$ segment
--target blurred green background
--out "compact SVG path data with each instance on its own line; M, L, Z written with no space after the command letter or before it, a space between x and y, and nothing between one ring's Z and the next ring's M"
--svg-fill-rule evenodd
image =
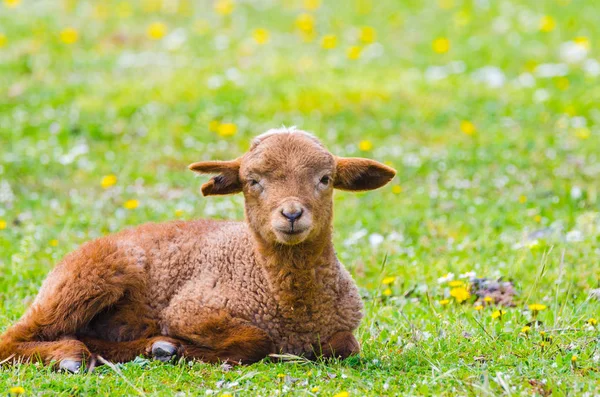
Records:
M367 316L358 334L365 350L360 360L309 369L302 365L262 364L232 372L198 364L193 367L128 364L122 368L126 380L107 369L99 376L64 377L30 365L0 371L0 391L22 383L29 394L123 393L241 394L333 395L462 394L599 393L599 339L594 317L598 317L600 217L598 196L600 168L600 23L600 9L594 0L458 0L418 1L370 0L64 1L4 0L0 6L0 331L21 315L52 265L84 241L143 222L204 217L243 219L242 197L202 198L197 190L204 179L195 177L185 166L201 159L232 159L246 150L252 137L273 127L294 125L317 135L335 155L370 157L394 166L399 173L393 183L374 193L336 193L335 242L338 254L357 280L367 304ZM467 281L474 273L479 277L512 279L519 294L502 319L491 315L500 308L487 304L479 311L475 296L459 305L446 282L456 279ZM540 329L522 332L535 316L527 306L533 303L543 304ZM224 378L238 386L216 387ZM303 380L289 383L282 373Z

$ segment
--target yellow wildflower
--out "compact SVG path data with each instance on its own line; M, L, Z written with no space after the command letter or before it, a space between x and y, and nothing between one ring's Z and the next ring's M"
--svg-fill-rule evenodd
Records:
M521 329L521 333L526 334L530 331L531 327L529 326L525 326Z
M391 284L395 282L396 278L395 276L388 276L382 280L382 284L387 285Z
M347 49L347 55L348 59L353 60L359 59L362 51L362 50L360 47L356 46L352 46Z
M215 11L219 14L222 15L228 15L232 13L235 7L234 1L230 0L217 0L214 6Z
M589 50L591 46L590 47L590 42L588 38L584 36L579 36L574 39L575 44L585 49Z
M598 323L598 322L595 318L591 318L587 320L587 323L592 326L596 326Z
M314 386L316 387L311 388L311 392L313 393L317 393L320 389L318 386Z
M2 230L6 229L7 225L7 222L5 220L1 219L0 220L0 230Z
M117 180L117 178L116 176L111 174L112 175L107 175L102 178L101 183L102 188L106 189L116 184Z
M547 307L546 305L540 304L530 304L529 307L530 310L535 314L540 311L542 311L546 309Z
M253 33L253 37L256 43L260 45L265 44L269 41L270 37L269 31L263 28L257 28L259 29L255 29Z
M561 90L563 91L568 89L570 85L569 79L566 77L559 77L555 82L556 87Z
M276 375L278 376L276 377L281 378L285 378L285 374L281 373L280 373Z
M312 32L314 29L314 23L315 25L314 17L310 14L304 13L299 15L296 19L296 27L300 30L304 32Z
M49 245L53 247L54 247L58 246L59 242L57 239L53 239L49 241Z
M523 204L527 201L527 197L525 195L521 195L520 197L519 195L518 201L522 204Z
M60 33L60 39L63 43L71 45L78 41L79 36L78 31L71 27L70 27L63 29Z
M392 185L392 192L395 194L400 194L402 191L402 187L398 185L394 185L393 187Z
M450 295L455 298L458 303L461 303L469 299L470 295L469 291L466 288L462 287L455 287L457 288L452 288L450 291Z
M342 392L336 394L332 397L348 397L351 395L346 391L342 391Z
M387 296L391 296L392 294L392 290L390 288L386 288L383 292L383 295Z
M488 296L484 297L484 302L489 303L493 303L494 299L492 297Z
M376 30L372 27L369 26L365 26L360 29L359 40L365 43L372 43L377 40L375 39L377 38L377 34Z
M432 48L435 52L440 54L448 52L450 48L450 40L444 37L439 37L441 38L436 38L432 43Z
M442 299L444 300L440 300L439 303L440 305L445 306L449 304L450 302L450 300L448 299Z
M501 319L502 317L506 312L503 310L495 310L491 315L492 318L495 319Z
M22 387L18 386L16 387L12 387L9 389L9 393L12 394L16 395L20 395L25 393L25 389Z
M571 360L573 363L577 361L578 357L577 355L573 355L571 358Z
M328 34L328 35L323 36L321 43L321 47L327 50L333 49L336 48L337 44L337 38L336 36L332 34Z
M231 123L223 123L218 126L218 127L217 131L220 136L225 137L229 137L235 135L237 132L237 127L235 124Z
M462 132L466 135L473 135L476 131L476 127L472 122L467 120L463 120L460 125L460 128Z
M359 144L358 146L359 150L364 151L368 151L372 150L373 146L372 142L368 140L362 140Z
M474 308L476 311L480 311L483 310L483 305L479 304L474 307Z
M539 215L535 215L534 217L534 221L537 223L540 223L542 220L542 216L538 214Z
M546 15L540 19L539 27L540 31L545 32L550 32L555 29L556 25L556 23L553 17Z
M233 395L229 393L224 393L226 394L223 394L219 397L233 397Z
M0 48L4 47L8 41L6 35L2 33L0 33Z
M151 24L150 24L147 29L147 35L150 39L154 40L158 40L162 38L166 35L167 31L167 26L163 23L159 22L155 22Z
M185 211L181 209L176 209L175 211L175 215L176 217L180 217L184 215L185 213Z
M589 138L591 134L591 132L588 128L584 127L580 127L575 130L575 134L579 139L584 140Z
M313 11L321 7L321 0L304 0L304 7L305 9Z
M123 205L125 209L131 210L137 208L139 205L139 201L134 199L130 199L132 200L127 200Z
M18 6L21 2L21 0L4 0L4 5L8 8L14 8Z
M459 280L453 280L448 283L449 286L454 288L455 287L460 287L464 286L464 282Z

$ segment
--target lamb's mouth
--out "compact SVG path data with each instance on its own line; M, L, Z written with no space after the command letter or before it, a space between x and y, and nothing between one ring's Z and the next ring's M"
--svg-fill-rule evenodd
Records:
M295 244L299 243L305 239L308 235L310 231L310 228L284 228L286 229L275 228L276 235L278 235L278 240L282 243L289 245L290 244Z

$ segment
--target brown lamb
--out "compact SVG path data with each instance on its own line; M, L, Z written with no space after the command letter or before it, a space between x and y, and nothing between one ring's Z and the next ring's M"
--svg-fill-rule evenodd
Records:
M63 259L47 277L38 295L21 319L0 337L0 362L38 361L72 372L92 367L99 355L109 361L124 362L143 354L164 361L180 356L210 362L252 363L275 353L287 353L309 357L347 357L360 351L359 344L353 335L362 317L362 303L353 279L337 258L332 243L332 197L334 188L351 191L371 190L383 186L395 176L395 170L373 160L335 157L313 136L303 131L283 128L256 137L246 155L231 161L210 161L194 163L189 168L198 173L216 175L201 187L203 195L220 195L244 192L246 222L202 220L147 224L86 243Z

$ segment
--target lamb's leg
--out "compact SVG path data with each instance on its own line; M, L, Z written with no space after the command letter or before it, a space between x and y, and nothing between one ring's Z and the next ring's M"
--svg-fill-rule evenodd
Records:
M86 337L79 338L95 355L98 355L107 360L113 362L125 362L130 361L141 355L153 358L164 362L171 361L172 359L183 355L183 347L182 342L172 338L161 336L155 336L157 337L147 338L130 341L115 342Z
M48 276L35 300L23 317L0 337L0 361L39 361L47 364L55 360L58 366L67 369L80 367L84 361L88 363L92 362L90 352L82 342L73 339L65 340L64 338L75 334L103 309L118 302L126 292L141 291L143 283L142 269L137 263L136 259L119 248L116 243L105 239L86 244L77 251L65 258Z
M345 332L337 332L320 346L320 351L315 352L317 357L330 358L336 358L345 359L350 356L358 354L360 351L360 345L352 333L347 331Z
M248 364L259 361L275 351L274 344L266 332L238 318L233 317L223 310L210 310L201 308L194 311L195 315L189 316L190 312L180 312L171 309L170 313L176 315L169 318L169 335L183 341L183 355L186 357L212 363L223 362Z

